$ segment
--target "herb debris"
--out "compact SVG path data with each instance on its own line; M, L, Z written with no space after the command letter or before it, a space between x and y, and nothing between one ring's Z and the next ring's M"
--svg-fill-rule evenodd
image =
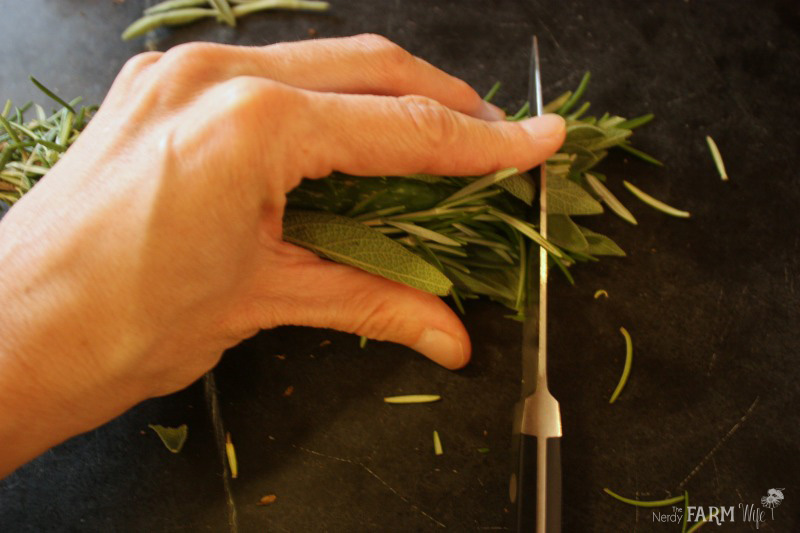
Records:
M619 381L615 389L610 398L609 403L613 404L616 400L624 387L628 379L631 370L633 349L632 342L630 335L624 327L620 327L620 331L625 339L626 349L624 368Z

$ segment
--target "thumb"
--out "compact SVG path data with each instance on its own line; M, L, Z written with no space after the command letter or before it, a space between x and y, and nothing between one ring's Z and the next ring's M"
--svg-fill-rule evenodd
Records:
M268 305L270 316L260 322L259 326L294 325L329 328L361 335L371 339L394 342L405 345L447 368L456 369L465 365L469 359L471 348L469 337L459 318L439 297L348 266L321 259L309 251L297 248L291 265L282 266L277 273L274 269L261 284L270 294L264 296L272 301L291 302L278 308Z

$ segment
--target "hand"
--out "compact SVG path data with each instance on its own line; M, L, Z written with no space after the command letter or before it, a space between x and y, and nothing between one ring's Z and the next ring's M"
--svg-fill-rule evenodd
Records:
M457 316L437 297L321 258L281 240L281 223L286 194L304 178L321 178L336 170L357 175L399 175L421 172L449 175L476 175L506 167L531 168L553 153L564 140L564 120L551 116L514 123L502 121L502 112L483 102L473 89L379 36L367 35L350 38L279 44L258 49L199 43L179 46L166 53L145 53L130 60L118 76L100 110L73 147L30 193L11 209L0 226L3 307L0 316L0 421L0 475L66 438L99 425L143 399L182 389L216 364L224 350L263 329L288 324L333 328L407 345L450 369L468 362L470 341Z

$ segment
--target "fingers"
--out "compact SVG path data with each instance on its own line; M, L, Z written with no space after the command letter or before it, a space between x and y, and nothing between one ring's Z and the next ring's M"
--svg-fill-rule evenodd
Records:
M315 93L308 98L306 112L316 118L300 136L309 144L315 155L315 165L304 168L306 177L322 177L335 170L357 175L403 175L418 172L448 175L477 175L508 167L526 170L541 163L562 145L565 135L565 122L559 115L547 115L518 122L497 121L487 122L456 112L432 100L418 96L395 98L375 96Z
M257 322L257 327L266 328L278 325L297 325L330 328L362 335L372 339L395 342L413 349L446 368L455 369L464 366L468 361L471 349L468 334L455 313L437 296L346 266L321 259L306 250L284 243L289 259L279 260L282 268L275 270L275 257L270 268L264 268L256 283L257 287L249 292L256 303L247 314Z
M381 36L366 34L352 37L281 43L264 47L244 47L202 43L191 43L173 48L159 60L159 71L166 74L182 73L196 87L204 81L218 83L238 76L251 76L269 79L299 88L322 92L366 94L397 96L412 94L425 96L457 111L487 120L500 120L505 115L499 108L487 103L465 82L442 71Z

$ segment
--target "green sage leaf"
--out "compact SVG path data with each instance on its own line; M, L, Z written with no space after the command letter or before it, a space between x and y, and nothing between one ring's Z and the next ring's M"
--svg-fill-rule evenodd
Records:
M340 263L356 267L368 272L438 295L448 295L453 284L442 272L419 256L411 252L400 244L372 228L349 218L324 212L293 210L287 210L284 217L283 236L286 241L307 248L324 257Z
M602 213L603 209L602 205L596 200L585 190L579 185L568 179L555 176L549 176L547 183L547 210L549 214L578 215L590 215Z
M622 257L627 255L613 240L606 236L595 232L579 225L580 230L586 239L588 246L585 253L594 256L600 255L607 256L615 256Z
M585 253L589 246L586 238L578 226L569 216L561 214L548 214L548 239L556 245L569 251L580 252Z

